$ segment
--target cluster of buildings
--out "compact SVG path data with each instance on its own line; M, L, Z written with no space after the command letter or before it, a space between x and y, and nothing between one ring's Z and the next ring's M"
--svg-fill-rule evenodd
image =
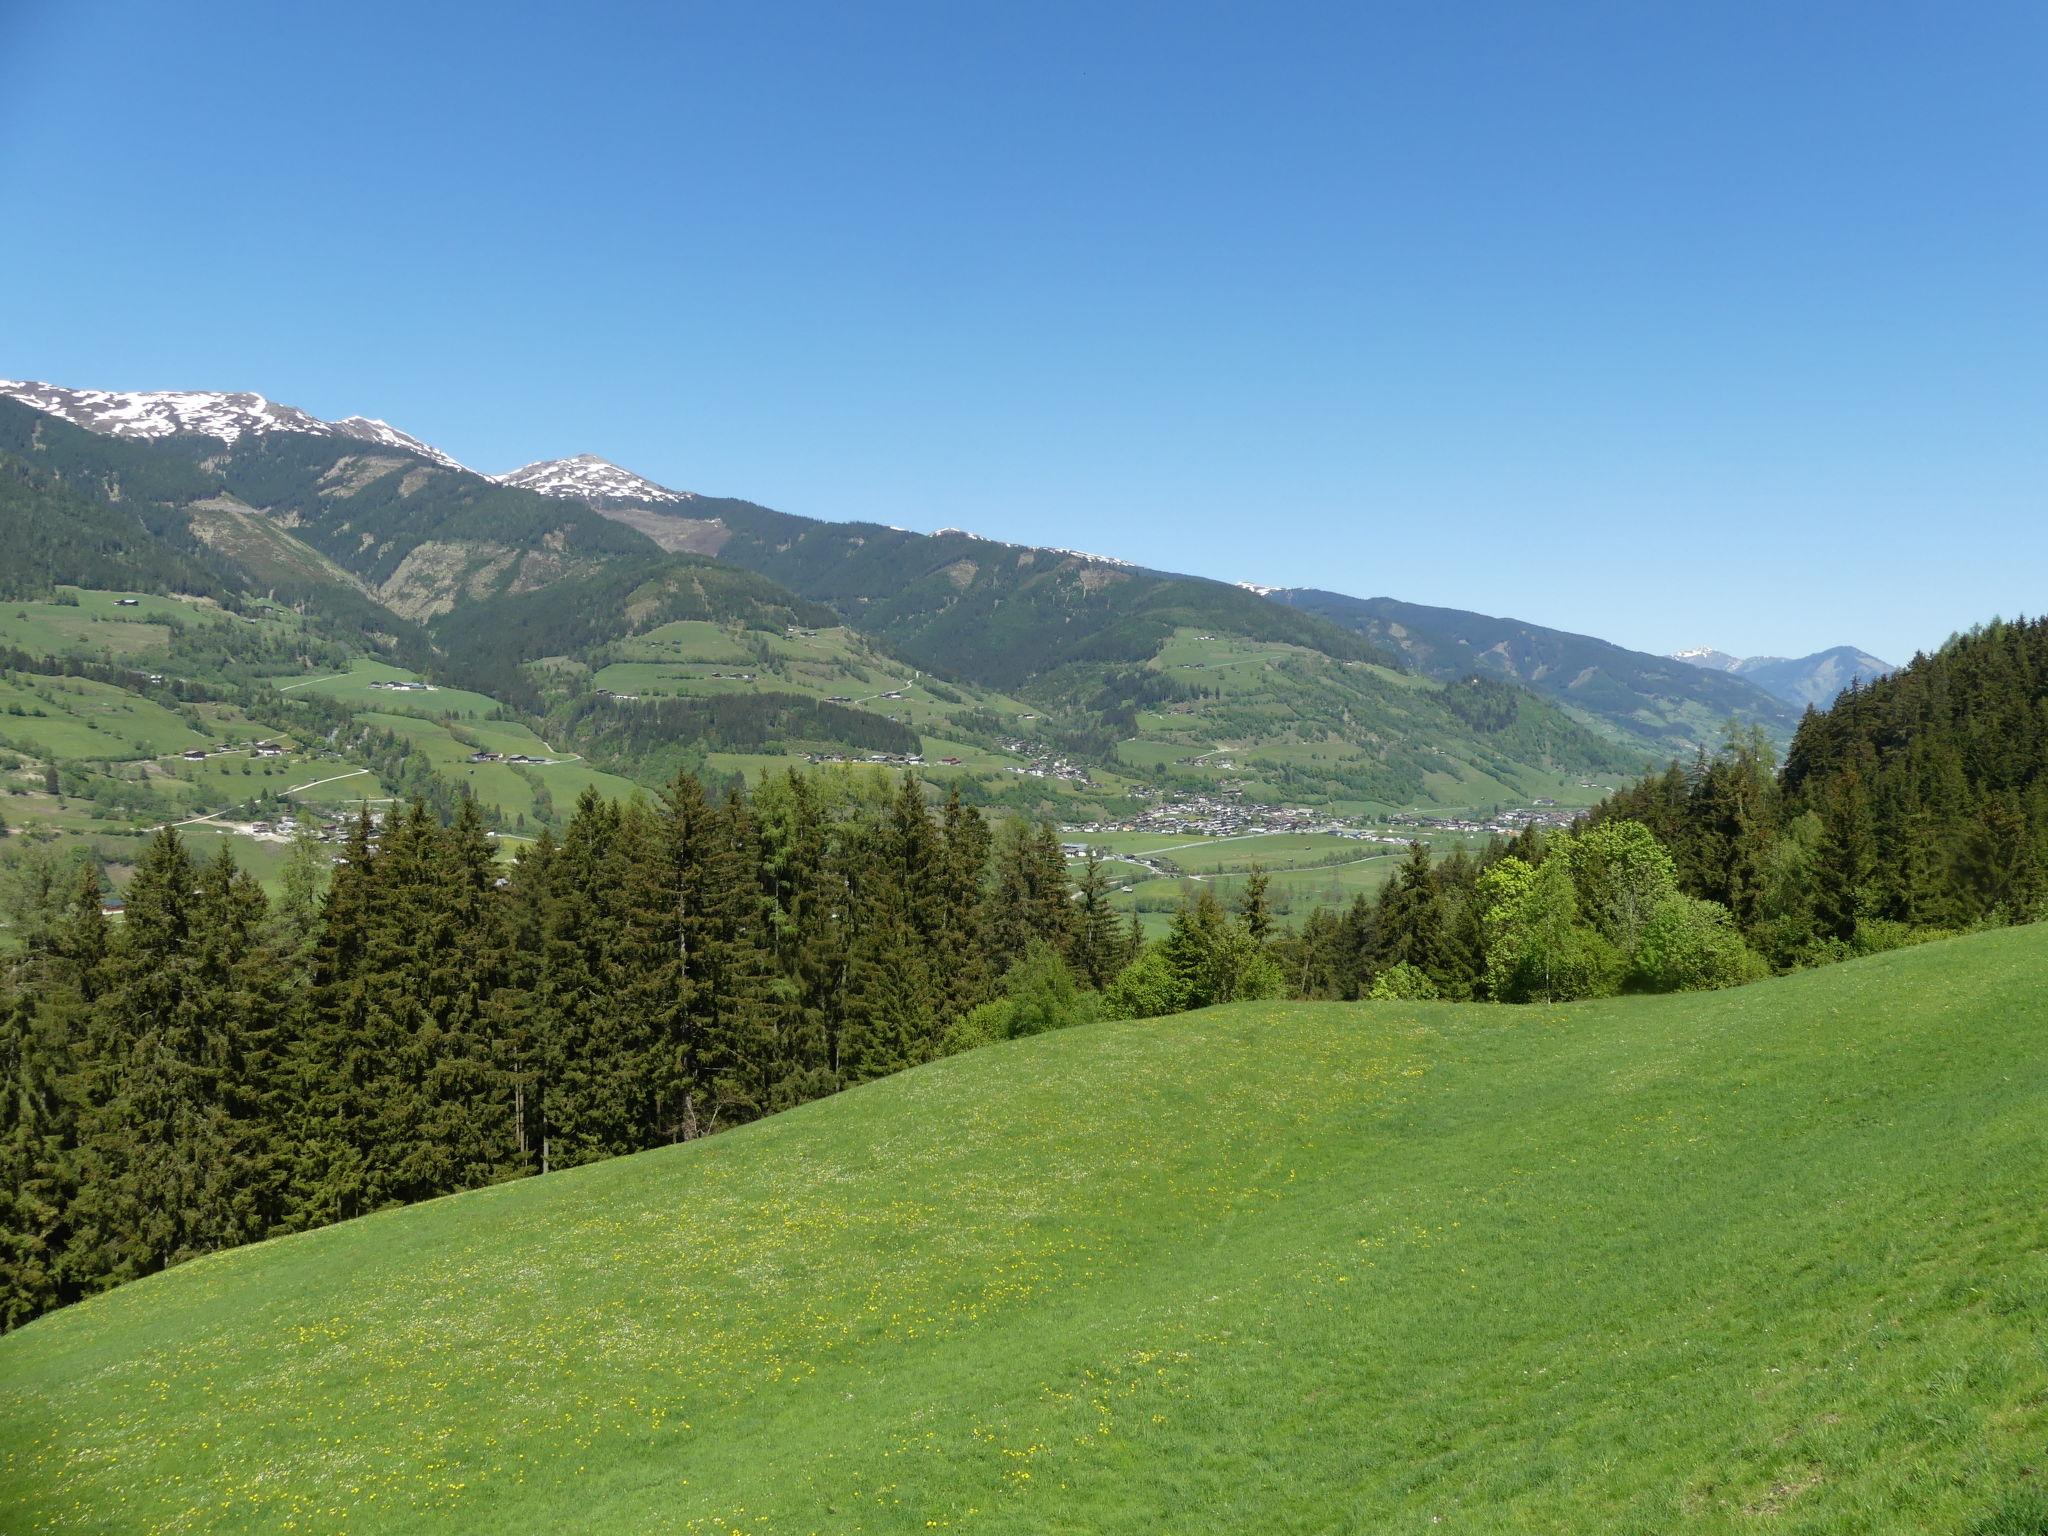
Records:
M252 757L271 759L285 756L287 749L275 742L268 740L260 740L249 744L246 749L230 746L210 749L204 748L188 749L179 754L183 760L191 762L202 762L213 756L228 755L244 750Z
M472 764L498 763L536 765L545 765L555 761L549 758L536 757L523 753L506 754L485 750L478 750L469 755L467 761Z
M1556 800L1538 797L1530 806L1499 808L1484 817L1454 817L1399 814L1387 818L1388 824L1440 832L1512 837L1532 827L1556 829L1568 829L1583 812L1579 809L1558 807Z
M917 767L925 765L923 753L897 754L887 753L853 754L814 751L803 754L809 764L847 763L902 767ZM954 765L959 763L959 758L945 758L944 762Z
M1085 768L1063 757L1045 752L1040 744L1018 740L1006 742L1003 747L1007 752L1028 759L1023 765L1009 765L1007 772L1036 778L1062 780L1086 786L1092 782Z
M1348 821L1310 808L1265 806L1244 802L1242 790L1223 790L1216 794L1174 795L1123 820L1087 823L1064 830L1083 833L1138 832L1161 835L1243 836L1277 832L1329 832L1364 838L1371 836Z
M374 690L409 692L428 692L437 691L434 685L419 680L379 680L369 686Z

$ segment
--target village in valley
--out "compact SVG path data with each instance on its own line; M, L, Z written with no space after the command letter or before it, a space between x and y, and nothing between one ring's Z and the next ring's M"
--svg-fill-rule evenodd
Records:
M1281 833L1320 834L1371 842L1403 845L1423 833L1513 837L1532 827L1567 828L1582 812L1545 797L1534 797L1529 805L1496 807L1486 814L1462 816L1395 812L1377 817L1344 816L1323 809L1264 805L1246 801L1242 790L1225 789L1213 794L1179 794L1166 796L1125 818L1072 824L1061 828L1075 847L1086 847L1087 835L1141 833L1169 836L1242 837Z

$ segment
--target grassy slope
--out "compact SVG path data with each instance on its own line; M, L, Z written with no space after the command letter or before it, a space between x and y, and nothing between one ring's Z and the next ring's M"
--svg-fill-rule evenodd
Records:
M36 1323L0 1343L0 1527L92 1530L1175 1531L1789 1531L2039 1529L1974 1523L2021 1498L2048 1423L2048 1225L2037 1197L2048 1150L2048 927L1960 940L1722 994L1553 1008L1246 1005L1156 1023L1094 1027L971 1054L710 1141L430 1205L199 1262Z

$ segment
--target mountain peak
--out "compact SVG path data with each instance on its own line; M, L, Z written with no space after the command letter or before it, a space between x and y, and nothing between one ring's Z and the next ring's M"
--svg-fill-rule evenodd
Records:
M1704 646L1674 652L1671 658L1710 670L1728 672L1747 678L1780 699L1799 707L1810 703L1825 707L1853 680L1873 681L1896 670L1892 665L1854 646L1837 646L1798 658L1763 656L1741 658Z
M182 435L207 436L233 445L243 437L282 432L359 440L412 453L447 468L463 468L454 458L380 420L356 416L329 423L299 408L250 392L196 391L124 391L70 388L37 381L0 380L0 397L12 399L88 431L117 438L154 439Z
M658 506L684 503L695 499L695 493L675 490L636 474L596 454L584 453L565 458L533 462L495 478L501 483L557 498L582 501L595 507L628 505Z

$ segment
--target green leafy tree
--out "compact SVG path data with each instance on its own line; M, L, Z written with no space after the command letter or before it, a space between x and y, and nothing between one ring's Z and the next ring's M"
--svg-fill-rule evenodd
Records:
M1488 903L1484 920L1488 988L1495 998L1506 1001L1556 1001L1595 995L1610 989L1621 964L1611 945L1579 920L1576 892L1564 858L1547 858L1535 868L1511 856L1489 870L1479 883Z
M1726 908L1674 892L1661 899L1641 928L1633 972L1641 984L1654 991L1691 991L1740 985L1766 973L1762 960L1747 946Z
M1422 1001L1435 1000L1439 995L1435 985L1427 975L1419 969L1404 962L1399 962L1382 970L1374 977L1369 995L1374 1001Z

